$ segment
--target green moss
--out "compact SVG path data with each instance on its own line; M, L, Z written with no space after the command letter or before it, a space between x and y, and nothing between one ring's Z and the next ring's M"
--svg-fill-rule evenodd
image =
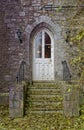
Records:
M9 93L0 93L0 96L9 96Z
M53 114L29 114L23 118L18 118L12 119L14 118L9 118L8 106L1 106L0 109L0 130L84 130L84 117L83 113L80 117L76 118L75 117L69 118L64 117L62 114L57 114L59 113Z

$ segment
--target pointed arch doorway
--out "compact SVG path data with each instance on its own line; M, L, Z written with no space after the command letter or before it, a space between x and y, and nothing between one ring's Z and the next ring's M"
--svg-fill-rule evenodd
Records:
M33 42L33 81L50 81L54 80L54 42L53 37L50 31L46 29L43 29L41 30L35 34Z

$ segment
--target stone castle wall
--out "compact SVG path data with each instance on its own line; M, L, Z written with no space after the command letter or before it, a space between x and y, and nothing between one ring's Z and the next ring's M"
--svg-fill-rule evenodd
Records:
M54 49L55 55L55 67L56 65L55 72L55 78L58 79L62 79L62 68L61 61L67 59L67 53L65 54L67 46L68 46L66 42L65 41L65 34L67 27L68 29L66 18L70 13L70 10L68 9L61 9L61 10L58 8L53 10L51 5L57 6L62 5L73 5L73 2L75 5L75 0L68 1L68 0L65 1L61 0L36 0L3 0L5 1L0 1L0 8L1 6L0 13L0 87L1 91L6 92L8 91L9 87L17 82L16 79L19 69L20 65L22 61L26 61L26 79L28 80L32 80L32 76L31 78L32 72L32 61L31 63L32 56L32 52L31 54L32 49L31 36L31 32L33 32L35 27L42 22L47 24L47 28L53 30L55 41L55 51ZM19 40L17 34L18 29L20 29L21 33L22 42L21 44ZM42 6L47 5L51 6L47 10ZM48 25L49 23L49 27Z

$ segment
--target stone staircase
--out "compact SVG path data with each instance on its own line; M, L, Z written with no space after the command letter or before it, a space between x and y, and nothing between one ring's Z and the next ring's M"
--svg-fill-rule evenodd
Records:
M63 113L63 105L62 101L63 99L61 89L61 85L60 85L56 83L35 83L33 84L28 86L27 94L26 103L26 108L25 106L26 110L25 109L26 113L26 114L31 113L58 113L56 112L61 113Z

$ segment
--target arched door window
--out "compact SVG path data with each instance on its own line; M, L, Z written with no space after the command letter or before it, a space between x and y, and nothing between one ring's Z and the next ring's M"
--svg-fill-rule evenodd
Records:
M41 31L36 35L35 40L35 58L51 58L51 39L48 33L44 30Z

